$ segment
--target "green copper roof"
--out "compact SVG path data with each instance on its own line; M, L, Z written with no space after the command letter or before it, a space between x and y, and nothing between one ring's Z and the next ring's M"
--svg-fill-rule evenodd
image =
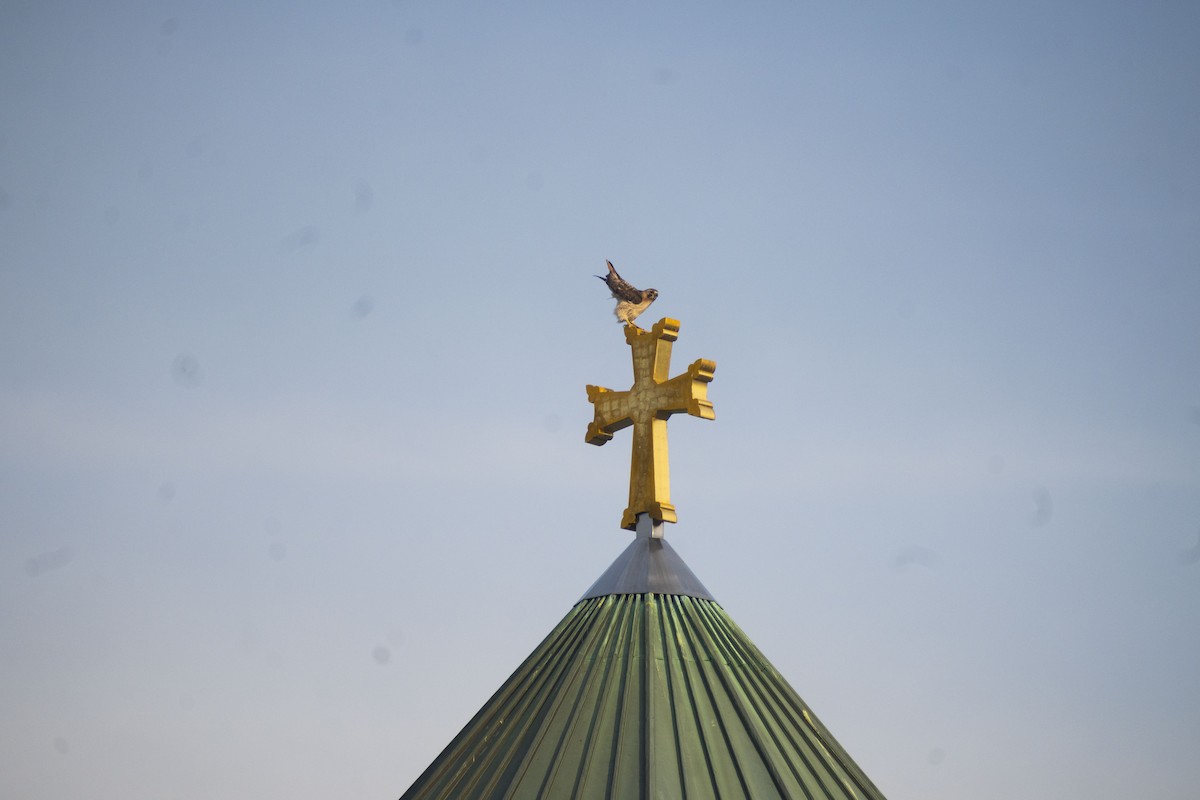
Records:
M640 593L599 595L579 602L417 780L402 799L543 798L804 798L808 800L879 799L884 798L776 670L715 601L679 594Z

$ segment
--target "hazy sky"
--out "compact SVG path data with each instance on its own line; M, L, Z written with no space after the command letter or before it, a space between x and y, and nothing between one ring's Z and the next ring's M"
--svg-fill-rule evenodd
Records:
M1192 2L820 3L0 2L0 795L16 798L397 798L623 549L629 432L602 449L585 445L586 383L628 388L630 358L598 274L606 260L662 296L643 320L681 319L674 371L701 357L716 360L715 423L677 416L671 426L675 548L890 799L1195 798L1200 772L1200 7Z

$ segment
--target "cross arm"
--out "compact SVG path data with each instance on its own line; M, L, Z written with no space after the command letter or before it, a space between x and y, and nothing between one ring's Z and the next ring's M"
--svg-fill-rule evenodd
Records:
M656 416L661 419L665 419L674 414L683 413L709 420L716 419L713 405L707 398L707 384L713 380L716 366L714 361L699 359L690 365L685 372L659 385L663 401L658 406Z
M615 432L633 424L632 414L628 406L629 391L616 392L600 386L588 385L586 388L588 399L595 407L595 417L593 422L589 423L585 439L590 444L601 446L612 439Z

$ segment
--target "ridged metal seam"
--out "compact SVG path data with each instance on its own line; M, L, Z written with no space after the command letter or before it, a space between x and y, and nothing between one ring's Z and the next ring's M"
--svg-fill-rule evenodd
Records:
M683 595L627 594L590 598L576 605L405 793L401 800L569 798L803 798L807 800L882 800L883 796L783 678L716 602Z

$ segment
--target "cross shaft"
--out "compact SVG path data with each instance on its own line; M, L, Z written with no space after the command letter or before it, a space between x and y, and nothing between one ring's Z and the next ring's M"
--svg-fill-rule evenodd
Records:
M622 516L621 528L636 530L638 514L645 513L657 522L677 522L676 511L670 501L667 435L667 419L674 414L683 413L711 420L716 418L712 403L707 400L707 385L713 378L716 363L702 359L693 362L685 372L669 379L671 347L678 336L679 321L664 317L648 331L629 325L625 326L625 337L632 350L634 384L628 391L615 391L597 386L587 385L588 400L596 407L594 421L588 425L586 442L600 446L611 440L616 431L633 426L629 503Z

